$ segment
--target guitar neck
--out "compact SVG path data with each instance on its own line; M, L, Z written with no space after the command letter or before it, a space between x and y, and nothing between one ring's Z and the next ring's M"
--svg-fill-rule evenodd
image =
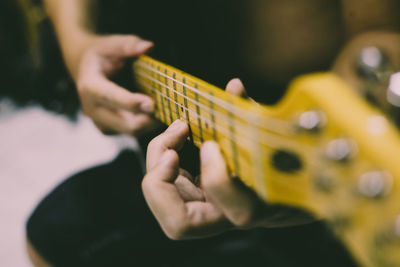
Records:
M172 67L155 60L147 56L141 56L134 63L134 75L139 88L144 92L153 97L156 103L156 110L155 115L159 120L168 125L178 119L185 121L189 125L190 133L190 140L197 146L207 140L213 140L219 143L231 171L241 178L249 186L254 187L256 176L260 182L264 180L265 166L260 158L260 144L262 144L262 133L263 119L262 106L229 94L214 86ZM259 188L263 187L262 183Z

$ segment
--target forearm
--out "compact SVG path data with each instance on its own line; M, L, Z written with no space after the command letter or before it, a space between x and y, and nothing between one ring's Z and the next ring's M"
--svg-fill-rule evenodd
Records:
M94 34L89 29L88 25L89 25L88 21L89 7L92 1L90 0L44 0L45 8L53 24L63 55L67 67L73 77L75 77L78 70L79 59L86 48L96 39Z

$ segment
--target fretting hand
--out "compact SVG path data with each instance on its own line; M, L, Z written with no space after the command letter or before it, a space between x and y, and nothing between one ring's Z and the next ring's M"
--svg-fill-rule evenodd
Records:
M135 57L144 53L150 49L153 45L151 42L142 40L138 37L134 36L112 35L114 36L96 37L95 41L85 50L80 58L76 75L76 81L81 102L84 113L91 118L99 129L106 133L112 133L114 132L132 135L137 135L142 134L155 128L158 124L153 118L154 102L150 97L140 93L132 93L109 80L109 77L121 68L127 58Z
M229 174L224 158L217 144L212 141L205 142L200 150L201 166L200 183L187 172L179 167L179 159L177 151L182 147L188 135L188 127L184 122L175 121L164 133L153 139L148 148L147 157L147 174L143 180L142 187L147 203L167 236L173 239L186 239L206 237L236 228L266 227L283 226L305 223L313 219L307 216L301 216L292 210L267 205L258 198L254 192L247 188ZM239 79L234 79L227 86L227 91L239 95L245 95L244 87Z

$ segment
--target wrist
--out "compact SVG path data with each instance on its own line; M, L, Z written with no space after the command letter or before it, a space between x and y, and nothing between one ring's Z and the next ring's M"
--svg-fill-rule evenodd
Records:
M73 79L76 81L81 61L84 54L88 48L93 46L100 37L93 33L86 31L77 31L72 34L68 35L69 34L65 35L64 34L65 38L59 37L59 42L65 64Z
M62 0L44 0L45 9L53 25L63 56L66 65L71 75L75 78L80 59L85 50L97 40L97 35L92 32L87 26L87 21L90 20L88 12L91 1L87 0L70 0L66 1Z

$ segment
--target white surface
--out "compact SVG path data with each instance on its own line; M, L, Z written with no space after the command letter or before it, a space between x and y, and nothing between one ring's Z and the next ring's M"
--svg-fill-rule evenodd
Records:
M131 139L115 137L105 137L94 127L90 120L80 115L78 120L75 124L62 116L51 114L37 107L33 107L17 110L9 101L1 101L0 106L0 266L9 267L20 267L31 266L25 252L25 222L31 211L44 195L56 185L71 174L84 168L108 161L114 158L122 147L135 146L135 141Z

